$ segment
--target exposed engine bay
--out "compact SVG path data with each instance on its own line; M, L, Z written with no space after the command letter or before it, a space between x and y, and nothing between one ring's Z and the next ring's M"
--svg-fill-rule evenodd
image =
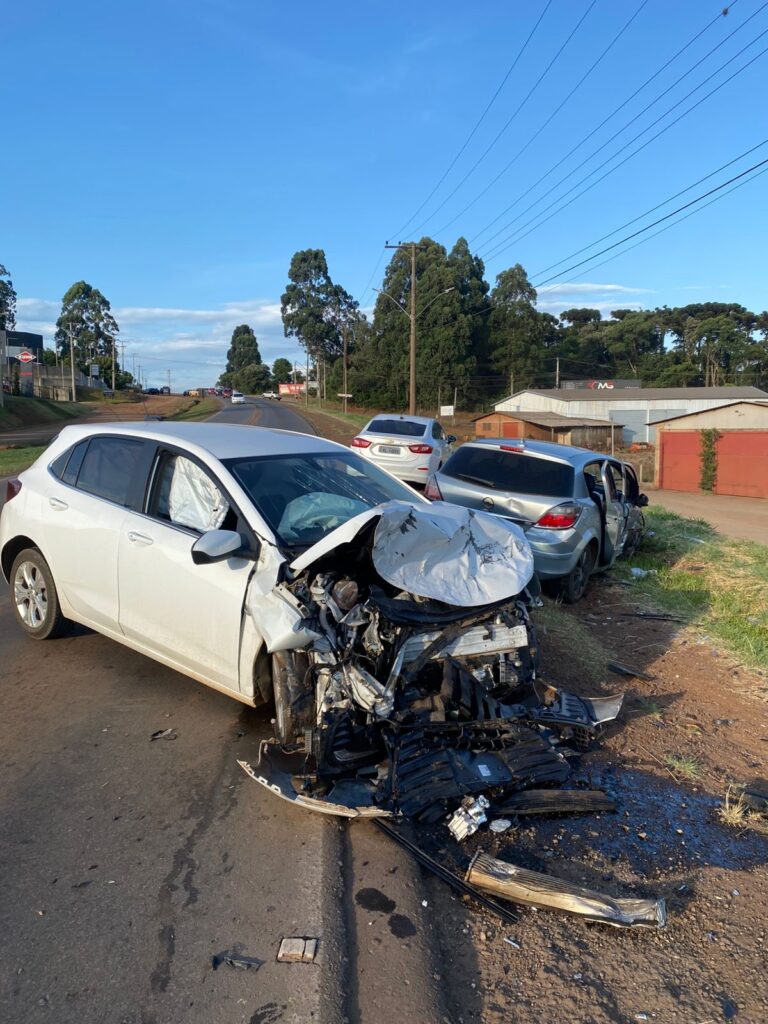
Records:
M319 811L353 817L401 815L431 823L482 794L498 797L528 788L559 785L569 776L568 749L586 747L597 732L619 714L622 696L588 700L546 685L538 676L539 653L531 610L540 602L531 553L523 533L511 522L480 512L439 503L422 506L391 502L347 525L338 544L332 534L293 564L285 579L250 608L271 653L276 711L275 740L264 742L257 765L240 764L250 775L282 797Z

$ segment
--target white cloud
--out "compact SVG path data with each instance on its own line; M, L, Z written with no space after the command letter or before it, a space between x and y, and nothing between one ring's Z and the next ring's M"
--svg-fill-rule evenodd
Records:
M631 297L649 293L648 289L633 287L612 283L579 282L555 284L539 289L537 305L540 310L558 315L564 310L576 307L597 309L604 314L618 308L638 309L643 308L643 303Z

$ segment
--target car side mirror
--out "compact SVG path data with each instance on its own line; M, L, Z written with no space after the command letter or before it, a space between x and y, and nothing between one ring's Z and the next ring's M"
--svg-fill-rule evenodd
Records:
M648 506L649 502L648 496L641 492L638 496L636 503L638 507L644 507Z
M446 441L449 445L450 444L454 443L457 439L456 435L447 435L446 437Z
M245 556L243 539L236 531L215 529L204 532L194 543L191 550L192 559L195 564L211 564L238 555Z

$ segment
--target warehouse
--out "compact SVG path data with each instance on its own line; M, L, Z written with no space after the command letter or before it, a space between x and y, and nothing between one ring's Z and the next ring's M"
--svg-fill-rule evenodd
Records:
M768 393L754 387L626 388L613 388L610 382L603 382L600 387L579 389L526 390L515 393L494 405L495 412L514 414L521 411L554 413L567 418L612 421L623 425L623 444L635 442L656 442L655 421L695 412L717 408L738 401L753 402L768 401Z
M612 443L619 444L621 440L621 424L582 417L566 417L555 413L522 411L513 414L495 412L474 418L477 439L511 437L553 441L561 444L578 446L606 451L611 450Z
M696 492L701 488L703 461L706 457L703 446L704 431L717 431L711 436L714 443L715 479L713 493L768 498L768 403L738 401L715 409L700 411L655 422L657 437L655 475L656 485L663 489Z

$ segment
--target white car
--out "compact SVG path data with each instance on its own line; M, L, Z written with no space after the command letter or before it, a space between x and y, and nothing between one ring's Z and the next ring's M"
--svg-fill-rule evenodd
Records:
M263 392L262 397L264 399L280 401L281 397L278 392L273 391Z
M341 445L312 436L230 424L124 423L67 426L31 467L9 483L0 520L0 567L11 588L12 609L19 626L33 639L54 638L74 620L251 706L274 700L276 740L263 742L258 765L240 764L247 773L287 800L333 814L444 813L470 792L520 784L519 763L534 783L565 779L568 763L533 728L593 729L617 714L621 699L588 701L545 687L546 703L535 687L537 648L527 609L535 602L532 552L522 531L506 519L453 505L430 501ZM458 774L405 777L408 760L395 754L399 743L421 744L420 723L443 736L434 756L463 762ZM399 765L397 787L387 784L381 766L391 755Z
M237 391L233 391L231 397L231 404L243 404L245 401L245 396L241 392Z
M452 453L456 436L446 434L442 426L437 420L423 417L397 414L379 414L373 418L353 440L350 446L364 457L390 472L399 479L410 483L425 484L429 475L436 472Z

